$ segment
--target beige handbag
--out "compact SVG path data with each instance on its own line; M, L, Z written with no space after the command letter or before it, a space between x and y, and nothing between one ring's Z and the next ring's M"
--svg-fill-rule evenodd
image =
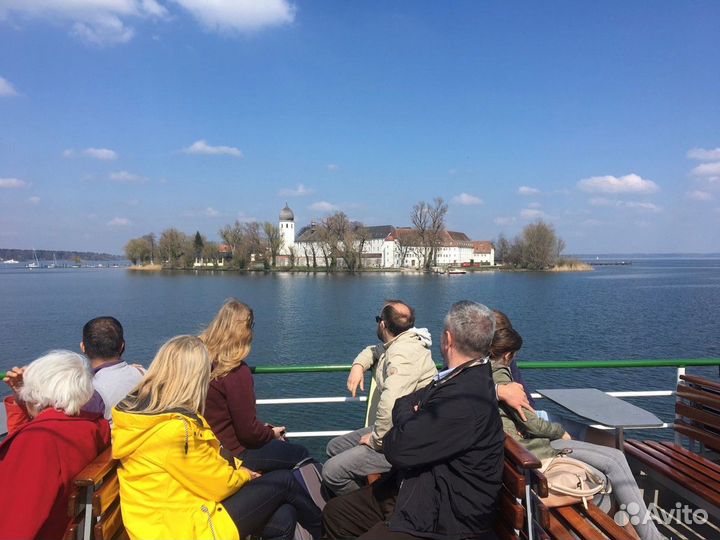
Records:
M581 501L587 510L587 500L599 493L606 494L611 493L611 486L605 477L601 478L582 461L566 456L572 449L564 449L560 455L542 461L541 472L546 476L549 495L545 501L547 507L570 505Z

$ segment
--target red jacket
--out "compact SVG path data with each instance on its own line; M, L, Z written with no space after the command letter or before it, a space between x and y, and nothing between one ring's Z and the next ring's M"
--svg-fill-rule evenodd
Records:
M32 421L18 404L9 396L5 401L8 419L8 436L0 445L0 507L3 517L0 521L0 539L30 539L35 538L52 539L61 538L68 523L68 500L74 477L110 443L110 430L108 422L100 414L72 416L51 408L43 410Z
M236 455L248 448L253 449L260 448L273 439L273 428L257 420L253 378L250 369L244 361L239 366L222 377L211 381L207 396L206 407L204 416L224 448Z

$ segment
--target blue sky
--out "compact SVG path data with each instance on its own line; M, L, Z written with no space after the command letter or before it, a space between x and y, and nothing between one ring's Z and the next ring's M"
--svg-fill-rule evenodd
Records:
M0 247L93 250L120 253L127 239L171 226L216 238L218 229L236 219L274 221L287 200L300 226L337 208L367 224L407 225L413 203L442 195L449 203L448 226L481 240L514 235L538 217L553 223L571 252L720 252L720 61L718 57L719 2L451 2L381 2L202 0L0 0Z

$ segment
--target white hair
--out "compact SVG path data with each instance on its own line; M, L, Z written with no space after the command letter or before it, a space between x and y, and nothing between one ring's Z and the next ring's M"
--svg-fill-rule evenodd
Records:
M456 346L459 351L469 356L483 357L488 355L495 329L495 317L493 312L483 304L465 300L453 304L444 321L445 330L449 331L455 339Z
M72 416L77 415L81 409L92 397L94 390L92 382L93 377L86 359L82 355L66 350L54 350L30 363L23 373L23 384L19 391L19 397L24 401L35 406L39 411L50 407L61 410Z

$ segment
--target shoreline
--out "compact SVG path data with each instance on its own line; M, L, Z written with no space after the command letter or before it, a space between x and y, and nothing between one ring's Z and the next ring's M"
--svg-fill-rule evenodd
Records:
M445 271L438 272L430 270L416 270L405 268L362 268L352 271L342 268L334 268L330 269L323 267L314 268L310 267L251 268L241 269L226 267L168 267L158 264L151 265L134 265L127 267L127 270L137 272L234 272L239 274L260 273L271 274L275 273L300 274L352 274L393 273L419 275L427 274L444 276L449 274ZM595 270L591 265L584 263L565 264L542 270L534 270L522 268L516 268L500 265L469 268L451 267L461 270L466 274L493 272L531 272L554 273L583 272L591 272Z

